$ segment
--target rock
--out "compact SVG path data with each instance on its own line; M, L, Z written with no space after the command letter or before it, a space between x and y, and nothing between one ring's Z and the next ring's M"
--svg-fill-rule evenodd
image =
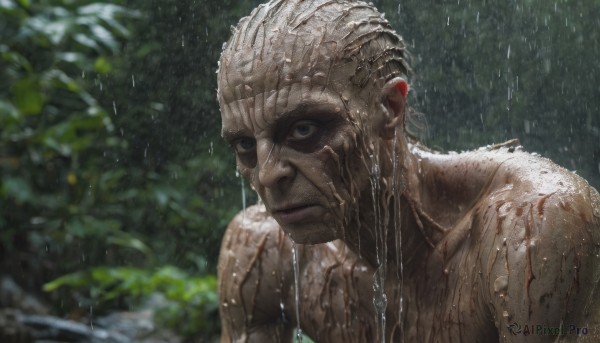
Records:
M31 329L31 335L36 342L42 340L54 340L64 342L79 342L102 343L127 343L132 341L129 338L116 332L105 330L100 328L96 328L80 323L51 316L37 315L23 315L17 320L23 325Z
M37 299L33 295L26 293L10 276L4 275L0 277L0 308L9 308L18 309L24 313L31 314L48 314L49 312L47 308Z

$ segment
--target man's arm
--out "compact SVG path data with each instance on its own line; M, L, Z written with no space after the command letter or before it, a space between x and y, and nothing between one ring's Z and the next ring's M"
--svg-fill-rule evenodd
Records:
M544 342L567 341L596 342L600 341L600 222L600 198L597 192L582 180L575 178L574 187L548 193L540 192L525 197L516 194L512 201L500 206L496 220L499 226L488 260L491 266L489 290L491 299L490 304L499 332L501 342ZM517 186L513 191L517 194L521 190Z
M275 221L271 218L258 206L253 206L235 217L228 227L221 246L218 268L220 312L222 325L221 342L279 342L292 341L292 325L287 320L281 304L285 303L285 299L289 285L290 248L287 239Z

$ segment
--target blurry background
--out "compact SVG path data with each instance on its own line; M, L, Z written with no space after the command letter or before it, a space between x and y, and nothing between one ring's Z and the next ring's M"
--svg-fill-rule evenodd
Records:
M233 25L260 1L228 0L95 1L73 0L0 0L0 342L28 342L40 339L32 328L62 327L63 341L90 340L101 327L114 334L103 341L117 342L125 336L136 341L213 342L219 333L216 288L216 259L222 234L230 218L243 207L242 192L251 204L255 199L236 175L233 156L220 137L220 117L215 95L217 59ZM518 137L526 151L539 153L586 178L597 189L600 185L600 16L600 1L511 0L500 3L483 0L426 0L380 1L375 3L406 40L413 57L411 105L426 116L428 125L421 138L428 146L443 151L461 151Z

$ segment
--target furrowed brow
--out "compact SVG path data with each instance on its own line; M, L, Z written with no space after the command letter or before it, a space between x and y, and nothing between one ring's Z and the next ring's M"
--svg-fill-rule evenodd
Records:
M311 102L307 103L303 103L296 107L277 116L275 120L275 128L281 128L287 125L289 125L298 120L313 117L316 119L323 116L327 116L328 114L335 113L335 107L328 104L316 103Z
M246 136L243 131L242 131L238 129L223 129L222 132L222 136L226 141L230 143L239 138Z

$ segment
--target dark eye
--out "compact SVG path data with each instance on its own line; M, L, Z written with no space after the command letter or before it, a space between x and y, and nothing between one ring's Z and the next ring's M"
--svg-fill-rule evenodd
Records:
M317 126L312 122L302 121L295 124L292 128L290 132L289 137L293 140L301 140L309 138L313 136L317 131Z
M248 138L240 138L233 142L233 146L236 152L240 154L248 153L252 151L256 148L256 142L254 139Z

